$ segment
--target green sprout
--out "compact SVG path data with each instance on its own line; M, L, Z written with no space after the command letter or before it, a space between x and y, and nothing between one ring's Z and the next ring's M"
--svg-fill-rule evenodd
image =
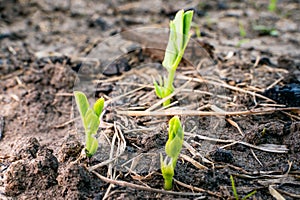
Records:
M92 157L96 152L98 148L98 140L94 137L98 130L100 123L100 116L103 110L104 106L104 98L100 98L94 103L93 108L90 108L90 106L86 96L84 93L78 91L74 91L75 100L79 111L85 131L86 143L86 153L88 157Z
M168 73L168 78L164 77L159 84L154 80L154 84L156 95L160 98L164 98L173 93L174 89L173 83L176 70L183 56L186 47L190 38L189 32L192 20L193 15L193 11L185 11L181 10L176 13L174 20L170 21L170 32L169 39L166 50L164 58L162 65L167 69ZM163 103L163 106L168 106L170 103L170 98Z
M236 46L239 47L243 44L249 42L249 40L247 37L246 39L247 33L243 24L240 20L239 22L239 32L241 38L243 38L239 40Z
M184 134L179 117L178 116L174 116L169 122L169 130L168 135L169 137L167 142L166 143L165 147L165 151L167 155L164 160L162 154L160 155L161 165L161 169L164 180L164 189L168 190L172 189L172 181L174 174L174 169L175 169L178 157L182 148Z
M277 36L279 35L279 32L273 27L266 26L262 25L255 25L254 27L253 25L253 30L257 31L260 35L264 35Z
M230 178L232 186L233 193L236 200L239 200L240 199L237 193L237 191L235 185L234 179L232 175L230 175ZM251 197L252 196L256 193L256 190L253 191L242 198L241 200L246 200L246 199Z
M239 23L239 28L240 36L243 38L245 38L247 35L246 31L242 22L240 20Z
M269 0L268 10L271 12L275 12L277 7L277 0Z

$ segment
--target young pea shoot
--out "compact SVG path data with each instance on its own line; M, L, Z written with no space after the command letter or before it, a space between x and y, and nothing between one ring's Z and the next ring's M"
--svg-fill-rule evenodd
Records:
M275 12L277 7L277 0L269 0L268 10L271 12Z
M74 91L75 100L79 111L85 131L86 145L85 150L86 148L86 153L88 157L92 157L96 152L98 148L98 142L96 138L94 137L98 130L100 122L100 116L104 107L104 98L100 98L94 103L93 108L90 108L90 106L86 96L84 93L78 91Z
M175 169L178 157L182 148L184 134L179 117L178 116L174 116L169 122L168 140L166 143L165 147L165 151L167 155L164 160L162 154L160 155L161 165L161 169L164 180L164 190L168 190L172 189L172 181L174 174L174 169Z
M164 77L159 84L154 80L154 84L156 95L160 98L164 98L173 93L174 89L173 83L176 70L182 58L187 45L190 38L189 32L192 20L193 15L193 11L185 11L181 10L176 13L174 20L170 21L170 33L168 42L164 58L162 65L167 69L168 73L168 78ZM170 103L170 98L163 103L163 106L168 106Z

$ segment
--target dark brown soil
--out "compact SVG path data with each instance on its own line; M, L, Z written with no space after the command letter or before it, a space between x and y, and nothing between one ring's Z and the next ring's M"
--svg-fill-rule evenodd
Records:
M242 197L252 191L257 190L252 199L275 199L274 189L286 199L300 199L300 111L300 4L298 0L279 1L275 12L268 11L268 1L211 1L207 3L195 1L164 1L160 0L146 1L84 1L80 0L60 1L40 1L0 0L0 187L0 199L148 199L152 198L175 199L234 199L229 175L233 175L238 194ZM144 111L159 101L154 94L152 83L166 72L161 64L167 40L168 23L179 9L193 9L195 13L193 20L192 39L177 73L174 85L181 90L172 98L172 109L178 111L185 130L185 143L175 171L173 193L164 191L159 156L163 152L167 136L168 121L171 116L155 115L129 115L129 111ZM99 149L95 156L90 159L83 157L84 135L73 98L73 90L83 90L92 101L101 96L105 97L107 103L98 134ZM224 116L183 114L185 110L202 111L243 112ZM91 171L92 166L111 160ZM242 36L240 27L246 30L246 36ZM160 105L152 110L161 109ZM107 178L100 178L97 173Z

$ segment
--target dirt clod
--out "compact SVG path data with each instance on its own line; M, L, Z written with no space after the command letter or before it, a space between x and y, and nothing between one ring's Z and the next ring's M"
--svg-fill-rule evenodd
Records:
M5 188L5 194L9 196L14 196L18 195L26 190L31 190L31 188L38 186L42 190L48 189L50 187L57 184L56 180L58 169L58 163L57 158L53 155L53 151L45 147L41 147L37 140L35 138L31 138L22 145L18 151L19 155L15 157L15 159L5 172L5 178L4 182Z
M59 186L60 185L63 187L62 196L66 198L67 199L81 199L85 197L91 197L90 191L89 191L91 187L91 178L87 171L83 167L76 164L71 164L61 171L61 176L60 174L57 178Z
M80 199L93 198L93 196L97 194L93 193L94 188L99 188L102 184L94 181L93 175L89 172L79 163L73 160L78 157L82 148L81 144L71 136L66 136L67 140L63 145L59 153L61 162L58 161L52 150L40 145L36 138L31 138L26 141L21 141L22 145L19 145L18 149L16 149L19 156L15 156L14 159L7 169L4 170L4 176L2 185L4 186L4 194L12 197L25 198L29 196L43 196L46 194L50 194L41 199L53 198L74 199Z
M212 157L216 162L232 163L234 160L234 158L232 152L228 150L221 149L217 149L217 150L213 152Z
M61 162L73 161L77 159L81 152L84 147L83 147L82 143L81 143L77 140L76 140L75 136L71 135L70 136L66 136L64 143L63 143L61 148L59 151L58 156L58 160Z
M33 159L37 157L37 153L40 147L40 145L37 139L35 138L31 138L29 139L24 141L24 143L22 142L18 144L20 145L16 147L14 155L16 160L25 159Z

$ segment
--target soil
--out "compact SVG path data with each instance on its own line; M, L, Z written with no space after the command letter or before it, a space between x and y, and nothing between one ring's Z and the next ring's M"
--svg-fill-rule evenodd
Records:
M250 199L276 199L281 195L286 199L300 199L300 100L300 4L298 0L278 1L276 12L268 11L268 1L211 1L207 3L196 1L131 1L127 0L101 1L52 1L0 0L0 172L0 199L151 199L155 198L172 199L235 199L229 176L233 175L237 192L241 198L251 192L257 191ZM179 9L194 10L194 14L191 40L176 74L174 85L176 89L170 108L163 109L154 93L153 79L159 80L167 71L161 66L168 37L168 23ZM106 105L98 133L99 149L93 158L86 158L84 152L84 134L73 96L73 90L80 90L86 93L91 102L102 95L106 100ZM160 154L164 155L164 146L167 140L168 124L172 112L179 114L185 131L185 142L176 166L172 192L163 190L163 180L160 169ZM241 34L243 28L247 35Z

